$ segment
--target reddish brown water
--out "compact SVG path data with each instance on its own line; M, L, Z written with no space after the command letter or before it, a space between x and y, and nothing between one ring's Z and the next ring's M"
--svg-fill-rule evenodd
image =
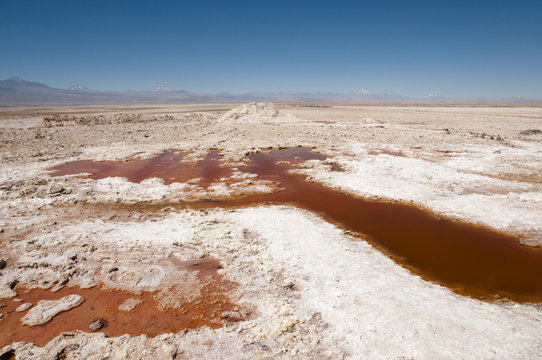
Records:
M167 150L161 155L157 157L149 159L137 159L125 161L109 162L99 162L88 160L76 161L51 168L51 176L59 176L73 174L88 173L92 175L86 177L94 179L100 179L108 177L126 177L129 181L138 183L146 179L155 177L163 179L165 184L170 184L174 182L185 182L197 178L202 178L199 184L205 187L223 177L229 177L232 173L231 169L220 166L218 150L211 150L204 160L198 163L192 163L183 161L186 154L172 150Z
M280 182L285 190L273 194L259 195L222 201L191 203L194 208L206 208L217 207L228 208L248 206L264 203L289 204L318 213L328 220L346 229L366 236L369 242L390 256L397 262L425 279L438 282L461 294L489 300L502 297L521 302L542 302L542 250L521 246L517 239L488 229L437 217L428 212L413 206L395 203L371 201L330 189L316 183L307 182L303 175L292 175L287 172L293 165L277 164L286 161L297 163L311 159L323 160L327 157L302 148L296 148L249 155L250 165L239 170L257 174L261 178ZM139 174L141 180L146 177L147 172L142 169ZM150 176L157 176L153 168ZM79 171L92 172L80 167Z
M161 311L157 300L158 292L147 292L133 293L117 290L103 290L97 287L86 289L66 287L54 293L46 289L37 289L27 290L22 285L15 288L23 302L16 302L9 298L0 301L6 305L2 310L4 317L0 322L0 348L16 341L30 341L37 345L42 346L62 332L78 330L89 332L89 324L96 319L103 319L108 324L100 330L108 336L119 336L125 334L138 335L145 334L152 337L167 332L177 332L183 329L200 327L205 325L215 328L221 327L230 322L243 320L229 317L224 318L223 313L237 307L230 302L226 293L236 286L216 272L221 268L217 259L203 259L188 261L178 261L178 266L190 271L198 271L198 277L201 282L197 289L190 287L169 290L185 294L200 293L198 297L186 296L181 308L171 308ZM29 302L35 305L41 300L53 300L58 299L71 294L77 294L83 296L85 300L81 305L57 315L46 324L31 327L22 324L20 320L29 310L22 312L13 311L22 303ZM129 298L136 298L142 301L134 310L127 312L118 310L119 305Z

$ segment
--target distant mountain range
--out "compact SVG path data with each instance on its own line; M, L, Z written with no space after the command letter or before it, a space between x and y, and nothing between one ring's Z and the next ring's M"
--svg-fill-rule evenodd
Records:
M198 102L243 102L258 101L281 102L542 102L542 99L507 98L503 99L453 99L431 94L421 98L411 98L395 94L389 91L381 92L360 89L350 93L273 93L253 92L242 94L221 93L213 94L202 94L192 93L182 90L173 90L166 86L158 86L151 90L109 91L94 90L88 89L81 85L74 85L67 89L52 88L44 84L28 81L15 77L5 80L0 80L0 106L33 105L124 104L165 103Z

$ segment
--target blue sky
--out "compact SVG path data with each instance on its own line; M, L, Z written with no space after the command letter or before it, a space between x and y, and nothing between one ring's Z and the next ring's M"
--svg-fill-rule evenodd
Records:
M159 85L201 93L262 91L279 92L350 92L362 88L378 91L389 91L408 96L423 96L430 93L453 97L520 97L542 98L542 1L312 1L119 1L48 1L2 0L0 6L0 80L14 76L62 88L81 83L88 88L109 90L146 89Z

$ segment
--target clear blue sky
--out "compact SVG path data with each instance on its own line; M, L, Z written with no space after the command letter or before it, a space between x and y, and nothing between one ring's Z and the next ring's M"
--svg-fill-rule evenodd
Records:
M0 80L15 76L61 88L77 84L96 89L148 89L160 84L193 92L211 93L225 91L237 93L251 91L294 92L350 92L360 88L393 92L408 96L421 96L431 93L455 97L510 97L514 96L542 98L542 1L331 1L207 1L59 1L1 0L0 5Z

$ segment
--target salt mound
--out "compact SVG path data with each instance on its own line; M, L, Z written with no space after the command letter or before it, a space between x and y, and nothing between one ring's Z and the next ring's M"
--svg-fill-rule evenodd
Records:
M252 102L254 103L245 104L239 107L234 108L223 115L222 118L227 119L225 118L237 119L244 116L250 115L254 116L269 117L275 117L279 115L278 109L271 103L260 103Z
M245 104L241 106L233 108L233 109L225 113L220 117L219 122L238 123L266 122L267 121L277 122L284 121L289 121L295 119L293 115L281 113L272 103L260 103L252 102L254 103Z

